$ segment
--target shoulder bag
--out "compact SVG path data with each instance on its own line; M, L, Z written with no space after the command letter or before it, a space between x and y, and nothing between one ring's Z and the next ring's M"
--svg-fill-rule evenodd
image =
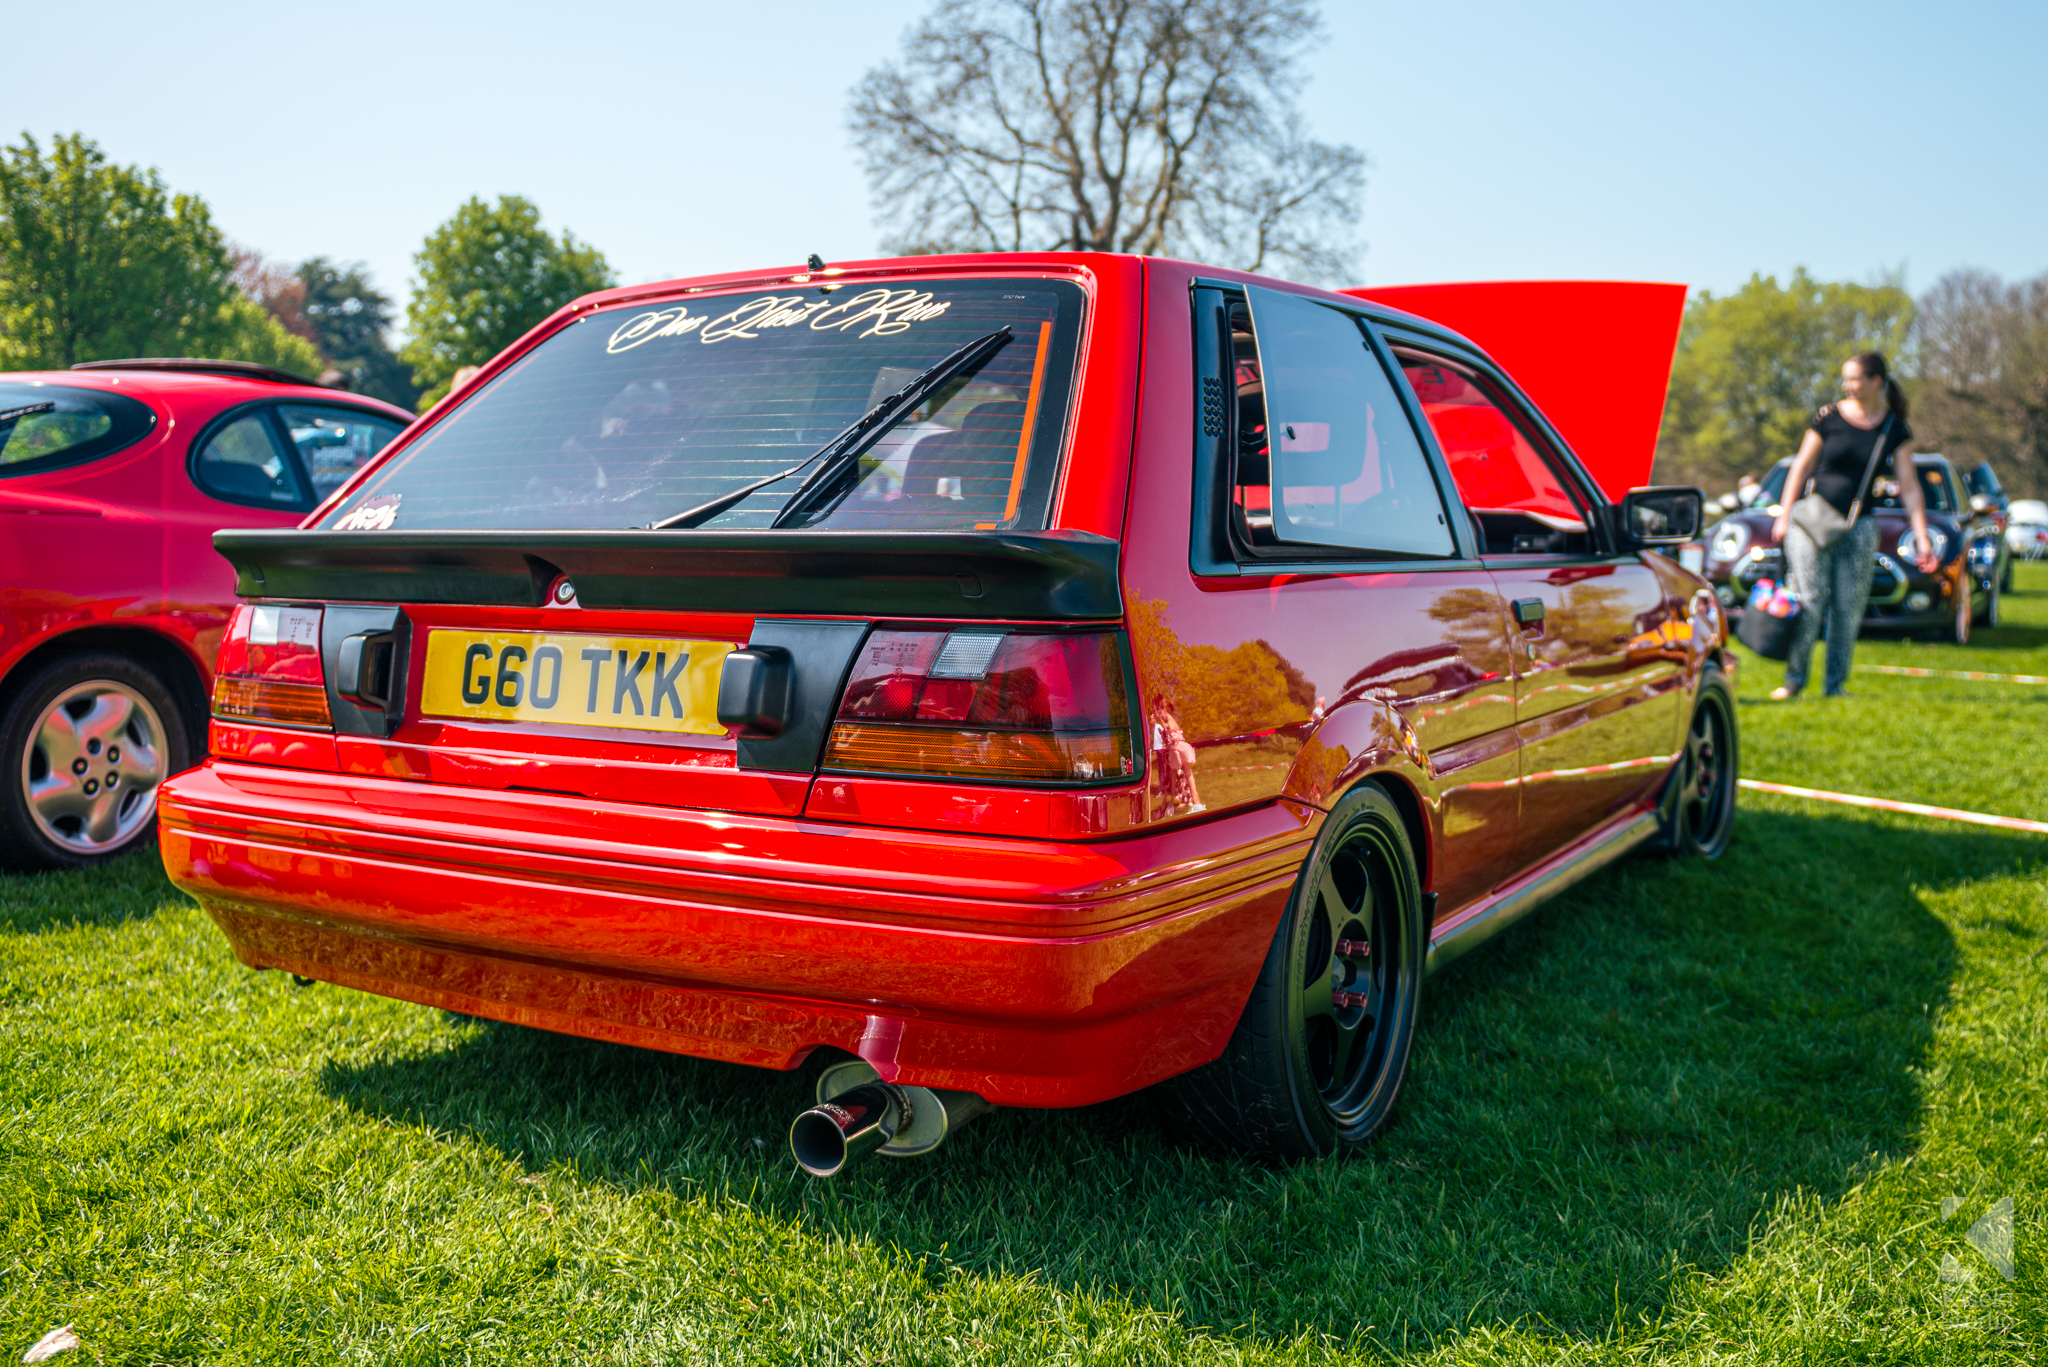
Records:
M1846 517L1816 491L1808 493L1793 505L1789 520L1808 535L1818 549L1824 549L1852 528L1860 513L1861 506L1882 455L1893 415L1889 412L1880 426L1856 496Z

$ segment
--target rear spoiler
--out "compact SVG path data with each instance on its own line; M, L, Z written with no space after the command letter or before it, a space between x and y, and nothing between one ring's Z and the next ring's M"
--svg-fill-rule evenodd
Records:
M1617 502L1626 490L1649 483L1687 289L1679 284L1603 281L1508 281L1346 289L1342 293L1405 311L1464 335L1497 362L1535 402L1608 496Z
M220 530L213 544L237 571L236 592L245 597L393 603L456 603L536 607L559 576L569 577L581 607L775 614L1062 620L1111 620L1122 616L1118 541L1085 532L993 533L976 532L539 530L338 532L287 530Z

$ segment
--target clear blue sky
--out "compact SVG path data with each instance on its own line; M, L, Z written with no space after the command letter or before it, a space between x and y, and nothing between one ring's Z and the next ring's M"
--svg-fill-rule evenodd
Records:
M1366 282L1593 276L1673 280L1720 290L1803 264L1824 277L1864 279L1901 266L1916 291L1958 265L2023 277L2048 270L2047 83L2048 3L1960 0L1942 6L1877 3L1497 3L1418 5L1366 1L1327 8L1328 42L1310 59L1304 105L1319 136L1358 144L1370 157L1361 264ZM202 194L232 238L286 261L314 254L367 262L381 285L402 297L418 241L469 194L521 193L608 255L626 282L875 250L865 186L842 122L849 85L894 49L923 0L748 5L589 0L580 5L150 3L110 0L89 10L27 5L9 14L7 75L0 82L0 135L83 130L119 162L158 166L174 188Z

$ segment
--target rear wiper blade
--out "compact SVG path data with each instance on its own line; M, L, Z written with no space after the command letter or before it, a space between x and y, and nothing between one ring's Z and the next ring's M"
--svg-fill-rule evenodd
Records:
M651 530L691 529L730 509L759 490L797 474L816 462L823 462L797 489L769 526L783 528L810 499L810 495L847 468L940 387L964 371L980 366L1011 340L1013 330L1007 325L959 348L874 407L821 448L797 464L676 515L649 525Z

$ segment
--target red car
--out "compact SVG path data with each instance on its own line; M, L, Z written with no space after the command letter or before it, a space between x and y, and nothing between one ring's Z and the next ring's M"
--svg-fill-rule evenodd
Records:
M590 295L524 337L296 530L220 534L245 596L222 650L209 761L165 787L163 852L172 877L205 904L245 963L528 1026L777 1069L819 1062L821 1105L794 1121L791 1147L819 1175L866 1151L923 1152L984 1106L1073 1107L1166 1082L1190 1136L1269 1157L1310 1157L1362 1142L1384 1124L1405 1072L1423 977L1593 870L1645 842L1712 857L1732 823L1737 738L1723 614L1705 582L1654 549L1698 536L1698 490L1607 491L1515 383L1470 340L1383 303L1175 262L1103 254L920 258L684 281ZM1561 355L1544 381L1611 480L1647 469L1682 293L1673 286L1465 286L1409 302L1496 323L1501 350Z
M196 762L203 745L215 651L235 601L233 573L210 544L222 526L292 526L390 441L410 420L401 409L324 389L285 373L233 362L137 360L87 363L69 371L0 374L0 768L0 866L22 869L76 866L113 855L149 834L161 779Z

